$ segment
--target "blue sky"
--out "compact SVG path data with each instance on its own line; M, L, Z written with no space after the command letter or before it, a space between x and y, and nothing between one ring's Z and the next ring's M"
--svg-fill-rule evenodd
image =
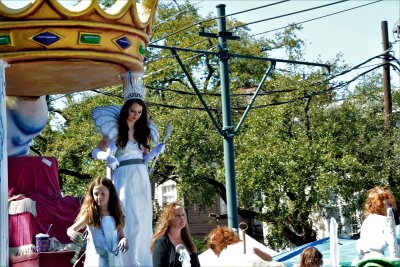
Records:
M400 1L392 0L383 0L383 1L302 24L304 29L297 35L306 42L307 46L304 60L313 62L319 57L324 61L332 59L339 53L343 53L343 58L345 62L353 66L383 52L382 42L381 21L388 21L389 41L393 43L396 39L391 31L400 16ZM254 34L286 26L290 23L296 23L374 2L369 0L356 1L352 0L345 2L298 14L254 24L249 26ZM273 17L338 1L327 1L295 0L233 16L240 21L247 23ZM276 2L267 0L252 1L248 0L213 1L189 0L199 8L202 15L212 13L216 14L216 5L225 4L226 15ZM398 41L392 46L396 57L400 60L400 42ZM400 79L398 75L392 72L393 81L392 86L398 87ZM284 58L284 55L272 52L270 57ZM273 38L275 31L264 35ZM381 60L377 60L372 64L379 64Z
M400 1L392 0L375 1L369 0L350 0L314 10L249 25L252 34L256 34L286 26L291 23L297 23L323 16L326 17L303 23L303 30L297 34L307 44L303 61L315 62L318 58L325 62L334 58L339 53L343 54L343 61L353 66L363 62L368 59L383 52L381 22L387 20L389 32L389 42L393 43L393 49L395 57L400 59L400 36L394 36L392 29L400 18ZM315 0L293 0L229 17L245 23L249 23L327 4L341 1ZM246 0L189 0L192 4L199 8L200 14L204 16L211 13L216 14L216 5L225 4L225 13L230 14L282 1L260 0L256 1ZM391 70L392 84L392 89L399 88L400 76ZM269 56L272 57L285 59L286 55L279 51L272 51ZM363 68L358 71L354 71L344 77L346 81L369 68ZM276 30L259 36L274 38ZM364 66L370 66L382 63L379 58ZM183 0L178 0L177 3L183 3ZM370 4L362 7L357 7L366 4ZM345 9L353 9L348 11Z
M400 17L400 1L390 0L385 0L380 2L324 18L309 22L303 24L303 31L298 35L306 41L308 47L306 57L311 60L316 59L319 53L323 59L328 59L333 57L339 52L343 52L345 57L350 63L355 64L369 57L382 52L381 21L388 21L388 26L391 31L395 23ZM307 12L254 24L249 26L254 34L278 28L289 24L298 22L329 14L375 1L357 1L353 0ZM246 23L289 13L334 2L335 1L325 1L295 0L253 11L247 12L232 17ZM202 16L211 12L216 13L216 5L221 4L226 4L226 14L234 13L239 11L261 6L278 1L256 1L242 0L220 1L215 0L211 1L190 0L200 8ZM269 37L273 37L275 32L271 32L263 35ZM394 41L393 35L389 33L389 40Z

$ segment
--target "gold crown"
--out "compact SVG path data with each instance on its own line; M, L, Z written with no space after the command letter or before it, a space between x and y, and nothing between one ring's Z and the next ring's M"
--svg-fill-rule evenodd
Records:
M6 94L17 96L34 96L73 92L94 89L113 85L121 83L120 75L129 70L142 72L144 55L149 41L149 36L156 10L157 0L142 0L140 4L135 0L117 0L109 9L103 9L96 0L88 0L80 1L78 5L68 8L64 6L57 0L35 0L21 8L13 9L0 2L0 58L6 61L10 65L6 70Z

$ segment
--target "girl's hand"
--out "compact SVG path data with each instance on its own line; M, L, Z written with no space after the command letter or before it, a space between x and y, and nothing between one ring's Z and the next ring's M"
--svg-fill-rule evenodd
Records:
M77 243L82 239L82 235L81 233L70 228L67 229L67 234L73 242Z
M118 249L123 253L125 253L129 248L129 246L127 238L123 237L125 238L121 238L120 242L119 240Z

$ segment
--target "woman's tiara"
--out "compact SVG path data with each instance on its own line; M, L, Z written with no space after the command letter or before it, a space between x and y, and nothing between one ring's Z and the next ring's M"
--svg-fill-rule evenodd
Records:
M145 95L145 87L142 80L143 72L133 72L129 71L122 75L121 75L123 83L124 98L124 102L131 99L139 99L144 101Z

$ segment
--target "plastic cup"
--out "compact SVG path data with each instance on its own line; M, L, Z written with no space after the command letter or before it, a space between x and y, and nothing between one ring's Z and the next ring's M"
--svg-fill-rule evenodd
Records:
M47 234L40 233L35 236L36 240L36 247L37 253L43 252L47 252L49 250L50 244L50 239L48 234Z

